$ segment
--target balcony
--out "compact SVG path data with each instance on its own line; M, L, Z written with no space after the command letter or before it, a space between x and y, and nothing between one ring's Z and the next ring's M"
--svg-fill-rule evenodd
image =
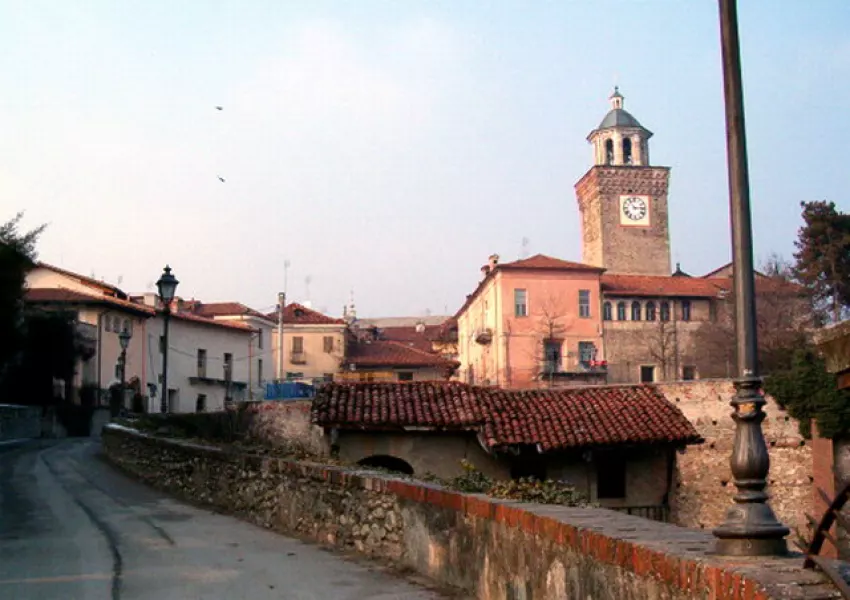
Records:
M292 352L290 355L290 363L297 365L303 365L307 363L305 352L301 352Z
M97 344L98 332L96 326L88 323L76 322L76 345L79 353L84 360L88 360L96 354L97 350Z
M474 337L475 342L479 344L486 345L491 343L493 335L491 328L483 328L476 331Z

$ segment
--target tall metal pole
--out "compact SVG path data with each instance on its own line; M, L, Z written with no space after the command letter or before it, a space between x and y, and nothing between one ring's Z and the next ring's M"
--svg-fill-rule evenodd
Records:
M161 405L160 409L163 414L168 413L168 369L169 329L169 325L171 309L168 303L166 302L164 310L163 354L163 366L162 370L163 376L162 386Z
M280 292L278 295L278 370L277 378L281 382L284 378L283 333L283 319L286 296L285 292Z
M766 481L769 470L769 457L761 426L765 416L763 408L766 402L761 391L762 382L758 372L756 322L749 189L740 55L737 19L736 0L719 0L727 138L727 144L734 279L737 360L738 377L735 381L736 394L731 402L736 429L730 464L737 492L734 498L735 504L728 510L725 522L713 532L717 539L715 549L720 554L740 556L762 556L788 553L785 538L790 532L778 520L767 502Z

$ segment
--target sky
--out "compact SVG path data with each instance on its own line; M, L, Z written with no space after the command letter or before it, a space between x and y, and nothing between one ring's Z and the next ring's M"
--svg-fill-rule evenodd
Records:
M166 262L180 281L177 295L209 301L238 300L260 310L273 308L278 291L337 316L353 294L359 316L452 314L474 289L488 254L499 253L503 262L538 252L570 260L581 260L579 216L573 184L592 166L587 135L605 115L613 85L619 84L627 110L656 135L649 141L652 164L672 167L669 203L672 260L689 273L703 274L730 260L724 116L717 7L713 0L438 1L128 0L5 0L0 3L0 223L25 210L24 226L48 225L38 245L40 260L115 284L130 292L151 291ZM830 200L847 211L850 74L850 4L845 0L752 0L740 3L739 14L756 262L773 253L791 257L803 200Z

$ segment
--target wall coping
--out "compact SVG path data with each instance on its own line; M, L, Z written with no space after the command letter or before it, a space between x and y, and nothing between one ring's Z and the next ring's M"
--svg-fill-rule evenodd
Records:
M494 498L481 494L460 493L432 483L360 469L254 454L155 436L116 423L104 426L103 435L133 437L152 445L178 447L190 453L220 460L238 460L277 473L289 473L338 486L394 495L401 499L461 512L472 518L486 519L548 539L597 561L619 567L640 577L653 578L694 597L721 600L820 599L841 598L823 574L802 568L802 554L795 553L783 558L727 558L711 554L715 538L708 532L649 520L602 508L583 508L525 503Z

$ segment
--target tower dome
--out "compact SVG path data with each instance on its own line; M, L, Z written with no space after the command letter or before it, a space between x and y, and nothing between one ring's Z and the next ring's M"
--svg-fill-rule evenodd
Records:
M594 164L599 165L624 166L649 166L648 140L653 134L641 125L637 119L623 108L624 98L616 85L609 99L611 103L611 108L605 116L598 127L589 134L588 141L594 145Z

